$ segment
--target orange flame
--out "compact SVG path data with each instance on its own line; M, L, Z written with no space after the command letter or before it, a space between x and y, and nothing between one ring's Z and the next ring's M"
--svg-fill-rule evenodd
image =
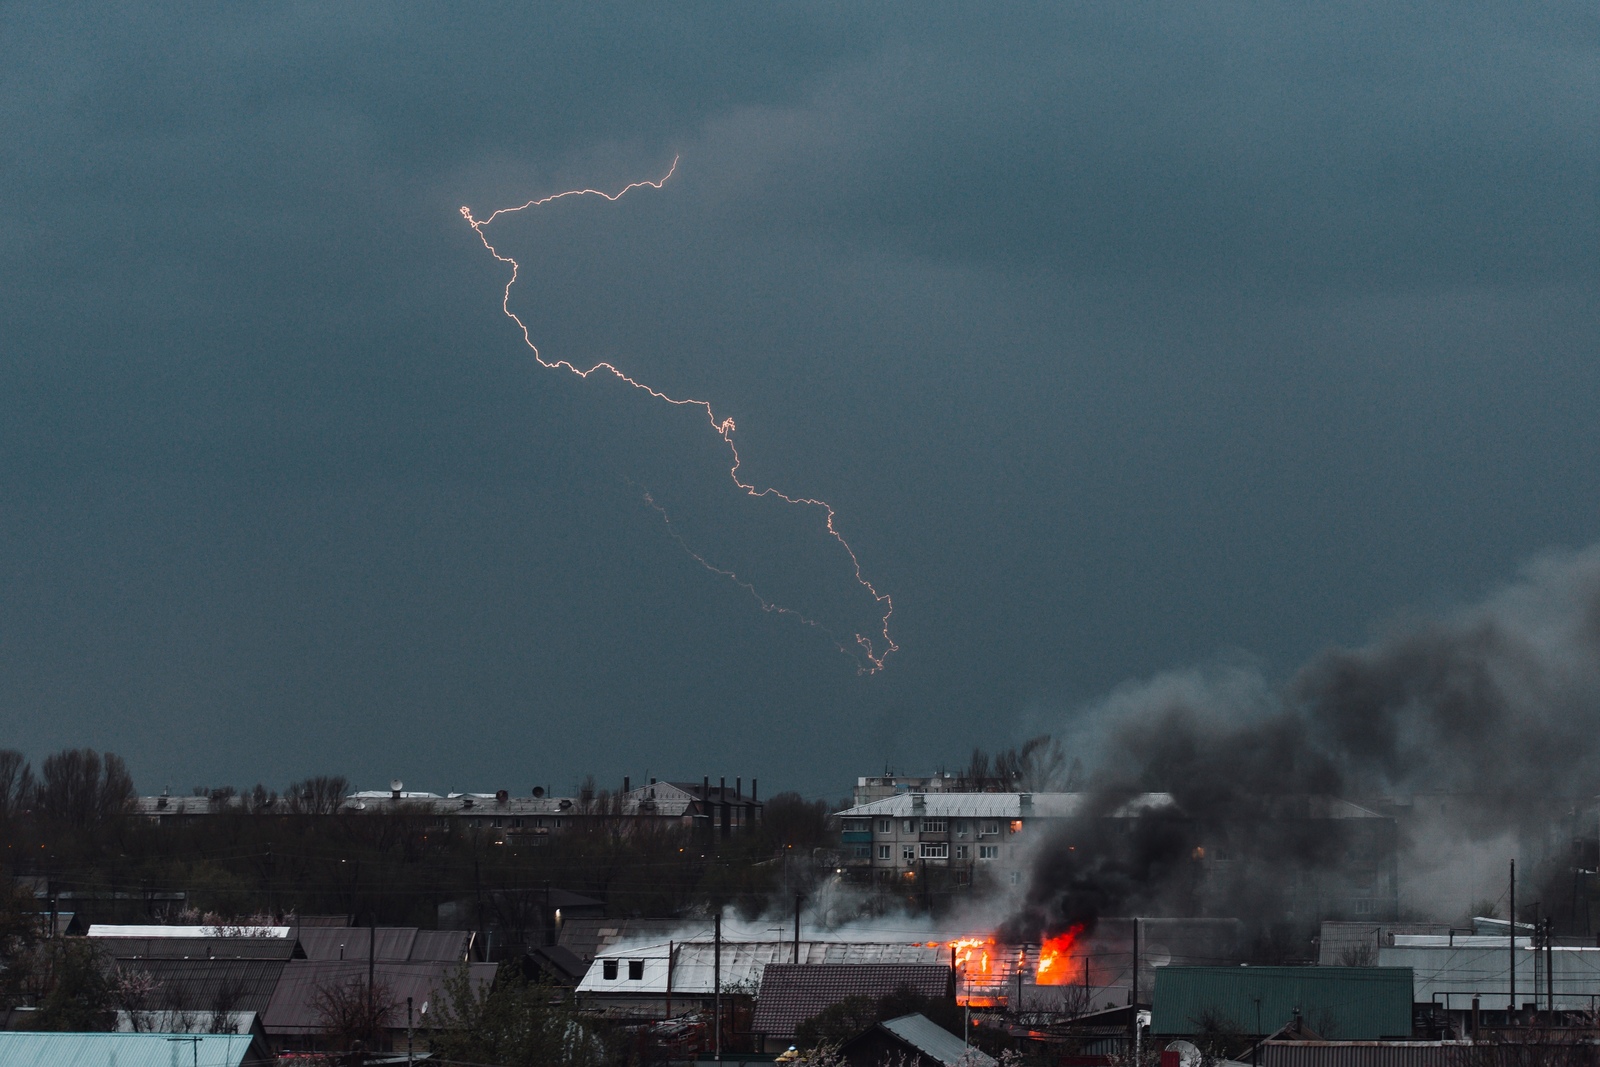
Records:
M1061 935L1044 940L1041 945L1036 972L1036 982L1040 985L1063 985L1072 982L1076 976L1072 953L1083 927L1077 924Z

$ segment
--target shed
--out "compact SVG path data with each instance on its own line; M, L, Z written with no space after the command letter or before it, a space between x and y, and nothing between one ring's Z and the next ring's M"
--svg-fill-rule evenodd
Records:
M228 1034L96 1033L0 1031L0 1067L180 1067L197 1062L212 1067L270 1067L271 1058L265 1056L248 1035Z
M884 1062L898 1062L910 1067L995 1067L997 1061L980 1050L972 1047L920 1014L913 1014L878 1023L871 1029L843 1044L839 1050L839 1057L854 1067L875 1067Z
M1151 1033L1162 1036L1189 1036L1211 1026L1224 1026L1242 1034L1271 1034L1294 1019L1296 1013L1322 1037L1362 1041L1411 1035L1413 971L1408 967L1327 967L1315 966L1167 967L1156 968Z

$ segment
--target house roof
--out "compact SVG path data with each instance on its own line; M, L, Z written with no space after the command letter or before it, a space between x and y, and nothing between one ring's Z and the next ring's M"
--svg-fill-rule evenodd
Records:
M192 959L142 958L122 962L124 966L136 967L155 979L155 986L147 1001L152 1008L197 1011L225 1010L264 1012L288 960L240 959Z
M221 1021L226 1032L248 1036L258 1028L258 1014L252 1011L237 1011L222 1013L219 1021L216 1013L209 1012L160 1010L134 1012L119 1010L116 1014L116 1032L175 1034L202 1032L212 1032L217 1022Z
M964 1067L995 1067L997 1061L979 1050L971 1047L921 1014L912 1014L879 1023L879 1027L936 1062L951 1067L959 1063Z
M929 793L904 793L858 805L837 813L841 818L884 816L900 818L980 818L999 819L1040 818L1069 818L1081 813L1093 798L1087 793ZM1126 818L1146 810L1170 808L1175 802L1168 793L1147 793L1134 797L1112 813Z
M135 925L91 924L87 937L215 939L235 936L243 938L268 938L293 939L295 928L288 926L241 926L169 925L143 924Z
M593 960L577 992L606 995L665 996L669 976L668 941L653 944L634 943L603 951ZM926 944L802 941L798 947L801 964L944 964L948 956L942 946ZM720 970L722 985L758 987L767 964L791 963L796 945L788 940L755 942L723 942L720 949ZM711 942L687 941L673 944L670 970L671 992L689 995L712 993L717 950ZM613 979L605 977L607 959L618 963ZM629 961L641 964L640 978L630 978Z
M587 962L568 950L559 946L540 946L531 950L529 954L540 969L546 974L556 979L562 984L576 985L586 973L588 966Z
M13 1031L0 1033L0 1067L171 1067L175 1064L197 1062L213 1067L240 1067L251 1048L252 1038L247 1034L170 1035L155 1033L60 1033Z
M572 952L586 963L599 954L616 945L637 941L658 942L664 947L674 933L682 929L683 921L676 919L621 919L586 916L563 917L558 936L558 944Z
M770 963L764 967L751 1028L772 1038L792 1039L798 1024L817 1015L825 1009L850 997L867 997L877 1000L906 985L923 997L941 997L948 993L951 974L948 965L922 964L808 964Z
M398 962L460 962L466 959L472 935L466 930L421 930L415 927L337 927L310 927L300 929L300 941L306 958L314 960L366 960L370 953L378 960Z
M253 959L284 960L305 955L298 940L274 938L110 937L98 937L95 943L114 959Z
M317 1011L315 999L319 989L346 982L366 983L368 962L364 959L348 960L293 960L286 965L262 1017L266 1030L273 1035L314 1033L322 1029L322 1020ZM404 1028L404 1002L410 997L419 1018L423 1007L437 998L446 981L461 964L452 962L407 962L379 961L373 969L377 987L387 989L389 996L400 1005L398 1017L390 1022L391 1028ZM479 987L493 980L498 965L485 963L468 964L471 981Z

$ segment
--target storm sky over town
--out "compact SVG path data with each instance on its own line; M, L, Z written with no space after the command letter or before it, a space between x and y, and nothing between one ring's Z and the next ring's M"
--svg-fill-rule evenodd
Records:
M1047 729L1072 734L1120 688L1166 671L1242 664L1277 685L1318 653L1484 597L1546 553L1600 541L1600 43L1600 18L1588 4L646 5L62 5L0 7L0 742L37 757L68 744L122 753L142 792L342 772L361 787L568 789L580 778L761 776L762 787L837 798L858 773L924 771ZM606 361L671 396L701 398L735 422L744 480L830 503L865 577L893 598L895 651L875 674L828 638L872 631L878 614L815 509L741 495L704 413L540 366L499 304L509 275L463 220L569 189L658 180L678 160L670 181L617 199L570 198L494 222L495 246L522 264L510 304L547 360ZM820 624L770 611L692 552Z

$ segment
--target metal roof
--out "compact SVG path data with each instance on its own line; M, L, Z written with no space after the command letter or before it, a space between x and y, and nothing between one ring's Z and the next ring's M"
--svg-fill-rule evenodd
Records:
M1507 936L1497 939L1471 938L1471 945L1458 938L1455 945L1398 945L1379 948L1378 962L1387 967L1404 966L1415 972L1415 999L1419 1002L1437 1002L1446 1008L1467 1010L1476 996L1484 1007L1499 1010L1506 1006L1510 991L1508 980L1512 955ZM1600 948L1556 945L1549 951L1553 975L1547 976L1541 958L1544 952L1529 947L1527 938L1517 938L1516 985L1519 1003L1535 1001L1535 975L1541 987L1537 998L1542 1005L1548 995L1545 984L1553 977L1555 1008L1562 1011L1593 1011L1600 988Z
M61 1033L0 1031L0 1067L192 1067L241 1067L251 1047L252 1038L247 1035L227 1034L183 1035L115 1033Z
M275 1035L316 1033L323 1027L315 1006L315 996L320 988L351 981L366 984L368 964L364 958L359 960L294 960L286 965L263 1015L263 1023L268 1033ZM436 997L447 979L462 965L458 963L378 961L373 969L377 987L387 989L389 996L400 1005L398 1015L390 1021L391 1028L403 1028L405 1023L404 1003L409 996L417 1013ZM480 987L493 980L498 965L490 963L467 964L473 986Z
M1475 1046L1472 1042L1434 1041L1269 1042L1262 1044L1260 1056L1262 1067L1465 1067L1492 1062L1493 1050Z
M952 1067L958 1063L965 1067L994 1067L997 1061L978 1049L969 1047L961 1040L920 1014L913 1014L878 1023L880 1027L937 1062Z
M1360 1040L1410 1036L1412 1024L1412 972L1409 967L1189 967L1168 966L1155 968L1152 1034L1185 1035L1199 1031L1206 1019L1227 1023L1245 1034L1271 1034L1293 1019L1297 1011L1306 1024L1323 1037Z
M162 1010L133 1012L117 1010L115 1032L128 1033L150 1033L173 1034L203 1032L218 1032L219 1023L225 1032L249 1036L257 1027L258 1015L252 1011L236 1011L221 1013Z
M120 961L125 967L135 967L151 976L156 984L148 1002L153 1008L192 1011L226 1010L264 1012L287 963L300 961L247 959L185 959L145 958Z
M926 793L905 793L855 806L836 814L841 818L884 816L903 818L990 818L994 819L1045 818L1069 818L1079 814L1094 798L1090 793L958 793L930 792ZM1175 803L1168 793L1147 793L1135 797L1117 809L1113 814L1126 817L1146 810L1171 808Z
M866 997L877 1000L906 985L923 997L943 997L949 993L951 973L948 965L915 964L806 964L770 963L764 968L751 1025L753 1031L784 1040L792 1039L798 1024L815 1016L825 1009L851 997Z
M581 993L662 997L668 991L668 942L658 944L625 946L603 952L595 958L576 990ZM949 951L940 945L927 944L801 941L799 948L800 964L947 964ZM724 941L719 954L722 986L739 985L755 990L768 963L792 963L795 947L793 941L737 942ZM710 941L679 942L672 946L671 992L691 995L712 993L716 949ZM642 964L641 978L630 978L629 961ZM617 962L614 978L605 978L606 960Z
M287 926L242 926L166 925L144 924L135 925L91 924L87 936L92 937L213 939L236 936L243 938L293 938L294 928ZM231 932L238 929L237 935Z
M369 927L304 927L298 932L305 957L314 960L367 960L370 951L377 960L397 962L461 962L466 960L472 934L466 930L421 930L415 927L380 927L374 931Z
M298 940L274 938L98 937L95 943L112 958L121 960L158 958L171 959L266 959L283 960L304 955Z

